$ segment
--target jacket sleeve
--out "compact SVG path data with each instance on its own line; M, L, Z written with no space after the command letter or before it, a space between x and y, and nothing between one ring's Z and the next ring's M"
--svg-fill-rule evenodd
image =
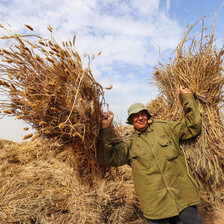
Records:
M121 166L128 163L128 143L126 142L121 142L116 144L112 144L112 131L109 129L102 129L100 134L100 138L98 144L98 154L97 152L98 162L101 164L99 165L108 166L113 166L118 167L116 166Z
M193 95L193 93L187 93L182 95L183 103L183 107L185 114L185 120L182 122L172 122L170 123L177 137L178 135L179 139L180 140L185 140L193 137L201 133L202 121L200 113Z

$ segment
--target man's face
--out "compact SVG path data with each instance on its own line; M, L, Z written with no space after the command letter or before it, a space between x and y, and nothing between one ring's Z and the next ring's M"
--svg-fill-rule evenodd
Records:
M148 117L146 112L145 111L141 111L137 113L131 115L130 123L134 125L135 129L136 129L141 132L145 132L147 130L148 124Z

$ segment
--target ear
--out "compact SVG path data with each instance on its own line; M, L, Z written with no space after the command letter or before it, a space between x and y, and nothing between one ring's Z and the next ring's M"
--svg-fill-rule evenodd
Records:
M132 118L131 116L129 119L129 123L132 125L133 125Z

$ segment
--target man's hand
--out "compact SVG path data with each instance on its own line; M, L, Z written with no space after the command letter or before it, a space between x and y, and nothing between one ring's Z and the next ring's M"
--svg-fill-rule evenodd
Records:
M101 128L104 129L110 128L111 125L114 117L114 115L112 111L109 111L109 113L103 113L102 115L101 124Z
M180 95L182 95L187 93L191 93L193 92L189 89L184 87L185 86L180 86L179 91Z

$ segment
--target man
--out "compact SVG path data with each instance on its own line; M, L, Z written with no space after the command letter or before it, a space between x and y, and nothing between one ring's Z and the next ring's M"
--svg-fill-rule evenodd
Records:
M200 201L196 184L188 167L183 153L180 149L179 145L179 141L191 138L199 134L201 129L201 117L192 93L188 88L180 87L179 91L183 101L183 105L185 113L185 121L181 122L174 122L156 121L148 122L151 116L143 104L136 103L129 107L127 123L132 124L135 129L135 133L131 139L115 145L111 144L111 131L110 126L113 120L113 113L110 111L108 116L102 120L98 156L99 164L107 166L120 166L128 163L132 168L134 184L141 206L144 215L151 224L204 224L197 210L196 206Z

